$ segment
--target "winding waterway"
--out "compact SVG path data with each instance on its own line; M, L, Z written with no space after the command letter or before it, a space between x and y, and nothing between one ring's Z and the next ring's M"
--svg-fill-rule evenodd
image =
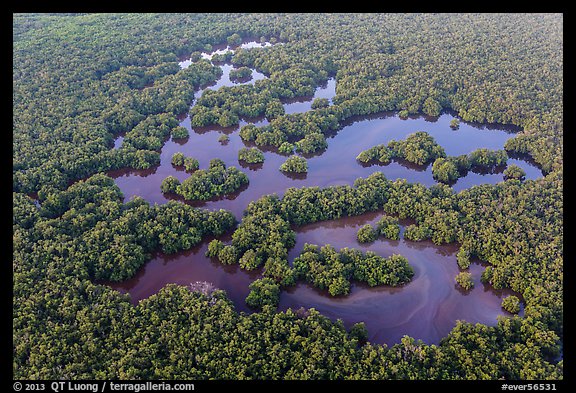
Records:
M211 209L228 209L240 220L249 202L271 193L282 195L288 187L352 185L355 179L380 171L391 180L402 178L429 186L436 184L431 172L431 165L419 166L396 160L387 165L360 165L355 158L360 152L375 145L401 139L416 131L426 131L443 147L447 155L467 154L478 148L501 149L517 129L502 126L472 124L461 121L458 130L451 129L449 123L455 117L447 112L436 118L420 116L402 119L395 113L382 113L373 116L351 119L334 135L328 138L328 148L324 152L308 157L308 174L297 177L288 177L278 170L287 157L264 148L265 163L256 165L243 165L238 162L238 150L248 145L239 138L241 125L253 123L259 126L268 123L265 119L242 120L239 126L227 128L215 127L191 128L189 116L182 119L181 124L189 130L190 137L182 141L168 140L162 148L160 166L149 171L123 170L109 172L128 200L137 195L152 203L166 203L171 197L161 194L160 183L170 174L182 181L190 175L171 166L171 156L180 151L199 160L200 168L207 168L211 158L220 158L229 166L239 167L249 178L249 185L236 194L210 201L190 203L195 206ZM374 251L383 257L397 253L405 256L416 272L412 282L400 288L379 287L374 289L354 282L349 296L335 298L306 284L299 284L282 292L279 309L313 307L332 319L341 319L347 327L362 320L367 324L370 342L394 344L405 334L432 344L437 342L449 332L458 320L494 325L499 315L508 315L500 306L502 298L510 292L495 290L479 281L484 266L474 262L469 269L475 281L475 288L466 293L455 286L454 278L459 270L456 261L457 244L437 246L429 242L379 240L369 245L359 244L356 239L356 231L365 223L374 223L382 216L381 212L308 225L297 229L297 243L289 254L290 261L301 251L304 243L331 244L336 248L351 247ZM129 293L134 303L157 292L168 283L187 285L196 281L207 281L226 291L239 311L251 312L244 300L249 291L248 286L261 272L245 272L237 266L224 266L204 256L209 238L191 250L170 256L159 253L130 280L111 286L122 292ZM335 94L337 82L333 77L312 96L284 102L286 113L307 112L313 100L320 97L331 100ZM503 182L503 173L478 173L471 171L452 186L456 192L478 184ZM510 157L507 165L514 164L526 171L526 179L542 178L542 173L532 162ZM213 89L240 84L230 80L229 75L232 65L222 63L223 75L219 80L205 89ZM251 83L267 77L253 69ZM226 144L217 139L224 133L230 137ZM270 46L266 44L245 43L243 47ZM116 149L121 143L120 136L115 143ZM205 52L202 57L211 58L211 54ZM401 222L402 230L410 222ZM196 93L196 99L202 94L202 90Z

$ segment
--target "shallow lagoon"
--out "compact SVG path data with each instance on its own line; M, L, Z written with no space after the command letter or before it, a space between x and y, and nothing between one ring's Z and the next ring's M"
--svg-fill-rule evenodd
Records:
M417 116L402 119L395 113L383 113L370 116L349 119L337 133L329 138L326 151L307 157L309 170L306 175L288 177L278 170L287 157L265 148L265 163L255 165L239 164L237 157L238 150L248 145L240 139L239 130L243 125L252 123L258 126L268 124L265 118L242 120L239 126L226 128L218 127L191 128L189 117L182 118L181 125L188 128L190 137L185 140L166 142L161 151L161 164L156 168L147 171L123 170L109 172L128 200L137 195L152 203L162 204L175 197L162 194L159 187L163 179L171 175L182 181L190 175L170 165L173 153L180 152L199 160L201 168L207 168L210 158L220 158L229 166L237 166L248 175L250 183L237 193L210 201L187 203L209 209L228 209L239 219L249 202L271 193L282 195L288 187L352 185L355 179L380 171L391 180L402 178L429 186L436 184L431 172L432 165L420 166L395 160L387 165L361 165L355 158L360 152L375 145L401 139L416 131L427 131L445 150L447 155L467 154L478 148L502 149L506 140L519 130L505 126L472 124L461 121L459 129L453 130L448 124L455 117L447 112L436 118ZM347 327L362 320L367 324L370 342L392 344L398 342L404 334L431 344L436 343L449 332L459 319L493 325L499 315L510 315L500 308L501 299L512 292L495 290L479 281L484 267L479 263L473 263L470 268L476 287L466 293L455 285L454 278L459 270L456 261L457 244L437 246L428 241L420 242L379 240L369 245L358 244L355 233L363 224L375 222L384 214L380 212L307 225L297 229L297 244L289 253L290 262L302 250L304 243L331 244L336 248L351 247L374 251L385 257L397 252L407 257L416 272L412 282L399 288L381 287L372 288L353 282L351 293L345 297L333 297L306 284L299 284L282 292L279 309L313 307L332 319L341 319ZM204 256L210 238L192 249L169 257L158 252L132 279L112 286L122 292L129 292L134 303L157 292L168 283L187 285L196 281L207 281L226 291L239 311L251 312L244 300L249 291L248 285L261 275L259 271L247 272L236 266L224 266ZM325 85L318 87L314 96L284 101L286 113L307 112L315 98L333 99L336 88L336 79L329 79ZM503 172L479 173L471 171L451 186L457 192L478 184L503 182ZM516 164L526 172L526 179L542 178L542 172L530 161L510 157L508 164ZM242 84L231 81L229 75L232 65L222 63L223 74L219 81L205 88L211 89ZM267 76L253 70L252 79L242 83L252 83ZM217 140L223 133L230 137L226 144ZM255 43L244 43L245 47L268 46ZM230 48L222 48L214 53L222 53ZM116 148L120 146L121 135L115 143ZM410 222L403 221L402 231ZM211 58L205 52L202 57Z

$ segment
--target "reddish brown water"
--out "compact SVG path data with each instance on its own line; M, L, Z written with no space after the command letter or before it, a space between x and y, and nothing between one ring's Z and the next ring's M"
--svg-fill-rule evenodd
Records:
M311 107L313 101L317 98L325 98L331 100L335 96L336 86L336 82L334 78L330 78L324 85L319 87L316 91L314 95L309 97L301 97L295 98L288 100L283 101L286 114L299 113L306 112L313 109Z
M394 253L404 255L416 272L411 282L401 287L371 287L361 283L353 283L349 296L335 298L306 284L301 284L282 293L279 310L313 307L332 319L342 319L347 328L360 321L365 322L372 342L391 344L398 343L404 334L430 343L436 343L450 331L459 319L474 323L478 322L490 325L496 324L498 315L509 314L501 309L502 296L513 293L509 291L497 291L479 281L484 267L474 262L468 270L473 276L475 287L470 291L463 291L456 285L454 278L459 271L456 261L457 244L438 246L429 241L420 242L380 239L368 245L358 243L355 235L361 226L367 223L375 225L383 213L370 213L356 217L348 217L334 221L311 224L297 230L297 244L290 253L291 260L301 252L305 243L320 244L330 244L337 249L349 247L373 251L386 258ZM401 220L402 234L405 226L413 222L408 220Z
M473 263L469 269L473 276L475 287L470 291L464 291L457 287L454 280L459 271L455 255L458 249L456 244L437 246L430 242L397 241L382 239L368 245L358 243L356 239L357 230L366 223L375 224L383 213L368 213L360 216L307 225L297 229L296 246L289 252L289 261L293 260L302 250L305 243L322 245L330 244L336 248L350 247L372 251L386 257L395 253L404 255L414 269L415 274L411 282L401 287L392 288L384 286L371 288L365 284L353 282L350 295L343 297L334 297L307 284L299 284L281 293L279 310L306 308L314 308L333 320L341 319L347 327L357 322L364 321L368 329L370 342L392 345L406 334L429 343L436 343L450 331L459 319L474 323L495 324L499 315L510 315L501 309L502 296L511 295L512 291L498 291L480 282L480 275L484 268L478 263ZM244 300L249 292L248 284L261 276L260 271L246 272L237 266L225 266L204 256L209 239L191 250L171 256L159 254L144 266L133 279L111 286L124 293L129 292L134 303L157 292L168 283L186 285L198 281L207 281L226 291L238 311L251 312ZM409 221L402 220L402 232Z
M233 300L237 310L251 312L244 300L249 292L248 284L261 276L259 271L247 272L239 268L239 265L228 266L206 257L205 254L209 240L206 240L190 250L172 255L167 255L159 253L150 261L138 271L134 277L124 282L108 284L123 293L129 293L134 304L156 293L167 284L174 283L186 286L197 281L206 281L211 283L217 288L226 290L228 296Z
M461 122L459 130L452 130L449 125L452 114L443 114L437 118L413 117L403 120L392 112L349 120L341 130L329 139L326 151L308 158L308 174L290 178L278 170L287 157L265 148L265 163L257 165L241 165L236 157L239 149L246 146L239 136L240 126L253 123L259 126L268 123L265 119L243 120L238 127L191 129L189 117L182 119L181 124L189 129L191 136L184 141L167 141L161 151L161 164L156 168L144 171L130 170L114 171L110 173L124 194L126 201L137 194L150 202L162 204L172 197L161 194L160 185L165 176L173 175L182 181L190 175L171 166L171 155L180 151L199 160L201 168L207 168L211 158L220 158L229 166L237 166L248 175L250 184L238 193L211 201L193 203L199 207L230 210L239 220L249 202L271 193L282 195L288 187L350 185L359 177L366 177L376 171L381 171L390 179L402 178L429 186L436 184L431 174L431 164L423 167L395 161L385 166L362 166L354 159L361 151L393 139L402 139L416 131L427 131L445 150L447 155L466 154L478 148L501 149L515 130L499 126L488 126ZM347 327L362 320L366 323L371 342L393 344L406 334L429 343L436 343L449 332L459 319L494 325L498 315L506 315L500 305L505 292L493 290L478 281L483 267L474 263L470 268L476 287L467 293L456 288L454 278L459 271L456 262L457 245L436 246L430 242L419 242L380 240L370 245L361 245L355 240L359 226L377 221L381 212L310 225L297 229L297 245L290 252L290 261L298 254L305 243L330 244L337 248L350 247L372 250L383 256L398 253L406 256L416 272L412 282L400 288L372 288L355 283L349 296L334 298L305 284L300 284L282 293L279 309L313 307L332 319L342 319ZM170 257L159 254L144 266L132 279L112 287L130 294L134 303L157 292L168 283L187 285L196 281L207 281L226 291L238 310L250 312L244 300L249 291L248 285L260 275L259 271L248 273L235 266L224 266L205 257L208 240L193 249ZM326 85L318 88L315 96L284 103L287 113L307 111L315 97L333 98L337 81L330 79ZM482 174L471 171L452 186L457 191L479 184L503 182L503 173ZM526 180L542 177L541 171L529 161L511 157L507 164L516 164L526 172ZM232 65L222 65L224 76L207 89L236 85L228 76ZM231 139L225 145L217 140L224 133ZM254 71L251 83L266 76Z
M379 165L363 166L356 161L356 157L361 151L381 143L387 143L393 139L404 139L409 134L420 130L428 132L445 150L447 155L457 155L469 153L477 148L502 149L506 140L514 135L508 130L493 129L462 123L456 132L449 127L452 115L444 114L432 122L422 117L404 120L393 114L383 114L378 117L358 120L342 128L335 136L328 138L328 148L324 153L308 158L308 172L305 177L295 178L288 177L278 170L286 157L269 150L264 152L265 161L262 165L242 167L237 158L239 149L248 145L239 136L239 128L248 122L242 121L240 126L227 129L215 126L196 130L191 129L188 116L180 123L190 130L190 137L184 141L167 141L161 151L161 163L156 169L143 171L125 170L111 172L126 199L138 194L152 203L165 203L169 198L161 194L160 185L163 179L172 174L181 181L189 176L186 172L178 170L171 165L171 157L177 151L199 159L200 168L207 168L211 158L220 158L229 166L236 166L247 174L250 182L249 187L235 198L204 202L196 205L212 209L224 208L231 211L239 218L249 202L267 194L276 193L281 196L287 187L318 186L322 187L345 184L352 185L355 179L368 176L375 171L381 171L391 180L402 178L429 186L436 184L432 176L431 165L423 166L394 161L384 166ZM488 183L492 184L503 181L503 173L482 174L471 171L459 180L452 186L457 191L479 184ZM525 160L510 158L507 163L519 165L526 173L526 179L536 179L543 175L538 168ZM230 137L229 143L223 144L217 140L224 133ZM267 124L265 119L260 119L255 125Z

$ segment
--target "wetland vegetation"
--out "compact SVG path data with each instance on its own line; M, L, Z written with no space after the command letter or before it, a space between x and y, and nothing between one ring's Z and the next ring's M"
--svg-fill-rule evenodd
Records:
M13 377L21 379L563 379L563 14L31 14L13 14Z

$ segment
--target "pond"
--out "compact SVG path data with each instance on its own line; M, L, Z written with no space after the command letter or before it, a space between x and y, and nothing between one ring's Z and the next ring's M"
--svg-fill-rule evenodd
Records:
M478 148L502 149L506 140L513 136L512 131L502 128L493 128L461 122L459 130L452 130L449 126L452 115L444 114L432 120L422 117L402 119L396 113L386 113L368 118L358 118L346 125L335 135L327 139L328 148L320 154L308 157L308 173L304 176L290 178L278 170L287 157L270 150L264 152L265 162L257 165L241 164L238 160L238 150L249 145L239 137L240 127L248 122L242 121L238 127L224 128L215 126L198 129L191 129L189 116L182 120L181 125L189 129L190 137L183 141L168 140L162 149L160 166L151 170L134 170L126 169L109 172L128 200L136 194L153 203L164 203L171 198L161 193L160 186L163 179L172 174L182 182L189 174L172 166L171 158L174 153L181 152L199 160L200 168L207 168L211 158L220 158L229 166L235 166L244 171L250 179L249 187L242 192L225 198L190 204L211 209L223 208L233 212L238 219L249 202L267 194L276 193L281 196L288 187L318 186L323 187L346 184L351 185L359 177L366 177L379 170L390 180L404 178L411 182L418 182L428 187L438 183L432 177L432 164L420 166L407 162L393 161L387 165L361 165L355 158L361 151L381 143L387 143L393 139L399 140L416 131L427 131L445 150L447 155L457 155L469 153ZM478 184L503 182L503 173L481 173L469 171L467 175L458 179L452 187L457 192ZM542 172L533 163L517 158L508 158L508 164L516 164L526 172L526 179L542 178ZM223 144L217 140L223 134L229 135L229 141ZM261 118L255 125L262 125L267 122Z
M283 291L280 298L279 310L306 308L314 308L333 320L341 319L347 328L358 322L366 322L370 342L391 345L398 342L405 334L430 344L437 344L454 326L457 320L494 325L499 315L511 315L501 309L502 298L514 293L508 290L496 290L479 280L484 267L477 259L468 270L472 275L475 285L471 291L464 291L457 286L454 280L459 271L456 261L457 244L437 246L429 241L416 242L401 240L380 239L369 245L357 243L356 236L358 229L367 223L375 225L382 215L379 211L358 216L307 225L296 229L296 244L289 254L290 263L301 252L305 243L321 245L330 244L337 249L346 247L373 251L382 256L387 257L395 253L405 256L415 271L412 281L404 286L395 288L384 286L372 287L352 281L350 295L334 297L307 284L300 283ZM188 285L197 281L206 281L226 291L238 311L252 312L245 302L250 283L261 276L261 269L249 272L240 269L238 265L223 265L205 256L208 242L212 239L206 239L203 243L190 250L170 256L159 253L131 279L121 283L109 284L122 293L130 293L133 304L152 295L169 283ZM401 234L410 220L401 220ZM228 242L230 236L220 239Z
M264 149L265 162L257 165L240 164L237 151L249 145L240 139L239 130L245 124L266 125L267 119L243 119L239 126L226 128L215 126L192 129L189 116L182 119L180 124L189 130L190 137L181 141L167 140L161 151L161 161L158 167L143 171L127 169L109 172L128 200L137 195L152 203L162 204L175 197L162 194L159 186L163 179L171 175L182 181L190 175L171 166L171 156L178 151L199 160L200 168L207 168L211 159L220 158L229 166L236 166L247 174L250 184L235 194L204 202L185 202L192 205L213 210L222 208L231 211L239 221L249 202L271 193L282 196L288 187L352 185L355 179L380 171L390 180L402 178L428 186L437 184L432 176L431 165L420 166L396 160L387 165L361 165L355 158L360 152L375 145L401 139L416 131L427 131L449 156L469 153L477 148L502 149L505 142L519 130L511 127L474 124L461 121L458 130L450 129L450 121L456 117L448 112L434 118L418 115L403 120L395 113L382 113L374 115L349 119L338 132L328 138L328 149L308 157L308 173L297 177L284 175L278 168L287 158L270 149ZM297 229L297 244L290 252L290 262L302 250L304 243L331 244L336 248L351 247L373 251L385 257L395 253L404 255L416 271L412 282L400 288L379 287L372 288L354 282L349 296L335 298L306 284L299 284L282 292L279 310L313 307L332 319L341 319L347 327L361 320L367 324L370 342L396 344L404 334L431 344L436 343L449 332L458 320L495 325L498 315L508 315L500 306L502 298L512 292L496 290L480 282L480 275L484 268L478 261L469 267L475 282L475 288L467 293L456 287L454 279L459 270L456 261L457 244L437 246L428 241L422 242L379 240L369 245L359 244L356 239L356 231L366 223L374 223L382 216L381 212L308 225ZM129 292L134 303L157 292L168 283L187 285L197 281L207 281L226 291L239 311L252 312L245 303L249 284L261 275L259 271L247 272L236 266L224 266L204 256L209 238L193 249L171 256L158 253L129 281L110 285L122 292ZM335 94L337 81L333 77L312 96L283 102L287 114L308 111L313 100L320 97L331 100ZM470 171L451 186L457 192L477 184L503 182L503 172L483 173ZM508 165L515 164L526 172L526 179L542 178L542 172L530 161L518 158L509 158ZM220 79L205 89L239 85L229 79L231 64L220 64L224 73ZM242 83L251 83L267 77L253 69L252 79ZM224 144L218 140L223 133L230 137ZM270 46L252 42L245 46ZM221 53L231 48L221 48L213 53ZM203 57L210 58L212 54L204 53ZM202 96L203 89L194 97ZM401 222L403 230L407 222Z

